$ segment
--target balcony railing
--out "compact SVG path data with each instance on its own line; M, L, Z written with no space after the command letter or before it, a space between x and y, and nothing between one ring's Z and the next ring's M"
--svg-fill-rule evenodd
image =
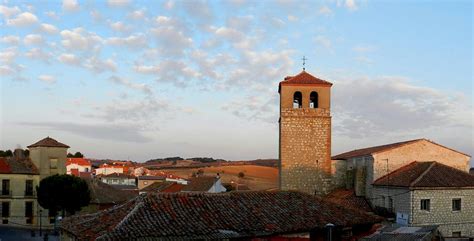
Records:
M32 190L25 190L25 192L24 196L27 197L34 197L35 196L35 192Z
M12 191L10 190L1 190L0 193L0 198L11 197L12 195Z

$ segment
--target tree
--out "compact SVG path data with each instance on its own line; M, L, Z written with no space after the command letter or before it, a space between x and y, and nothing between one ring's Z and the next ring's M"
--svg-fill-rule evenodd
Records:
M239 172L238 175L239 178L243 178L245 176L244 172Z
M88 205L90 201L90 192L87 183L81 178L65 174L61 175L55 174L57 175L50 176L40 181L40 185L37 187L38 203L44 208L48 209L53 213L57 213L58 211L62 211L64 217L65 212L72 214L79 210L83 207Z
M75 156L71 153L68 153L67 156L69 158L71 158Z
M82 153L80 152L76 152L73 157L78 158L83 158L84 157Z
M7 151L0 150L0 157L9 157L13 156L13 152L10 150L5 150Z

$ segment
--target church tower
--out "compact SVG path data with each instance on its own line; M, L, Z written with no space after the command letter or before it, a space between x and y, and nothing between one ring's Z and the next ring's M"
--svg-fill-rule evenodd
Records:
M312 194L325 194L330 191L331 179L331 125L330 102L330 92L332 83L326 81L315 77L304 71L295 76L289 76L279 83L280 105L279 137L279 182L281 190L296 190Z

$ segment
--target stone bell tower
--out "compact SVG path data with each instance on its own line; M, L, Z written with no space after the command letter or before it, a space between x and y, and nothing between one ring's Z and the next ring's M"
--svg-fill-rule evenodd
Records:
M295 76L289 76L279 83L280 104L279 143L279 184L281 190L296 190L312 194L325 194L330 191L331 179L331 125L330 102L330 92L332 83L326 81L315 77L304 71Z

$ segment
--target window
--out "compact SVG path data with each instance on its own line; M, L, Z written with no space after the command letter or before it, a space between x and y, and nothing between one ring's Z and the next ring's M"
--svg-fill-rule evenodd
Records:
M461 211L461 199L453 199L452 202L452 211Z
M6 179L5 179L3 180L2 181L2 193L0 194L5 195L9 195L10 193L10 180Z
M1 208L2 214L1 212L2 217L9 217L10 215L10 203L8 202L2 202L2 210Z
M456 231L458 232L452 232L452 237L461 237L461 231Z
M33 215L33 202L29 201L28 201L26 202L25 203L25 217L32 217Z
M48 211L48 215L50 224L56 223L55 222L55 218L57 213L50 209Z
M421 203L420 210L430 211L430 199L421 199Z
M313 108L318 108L318 93L314 91L312 93L311 91L310 98L310 106L308 107Z
M302 106L302 93L298 91L294 93L293 104L293 108L301 108Z
M57 168L57 164L58 160L56 159L50 159L50 168L52 169L56 169Z
M393 199L394 198L390 197L388 199L388 209L391 211L393 211Z
M33 180L26 180L25 187L25 196L33 196Z

